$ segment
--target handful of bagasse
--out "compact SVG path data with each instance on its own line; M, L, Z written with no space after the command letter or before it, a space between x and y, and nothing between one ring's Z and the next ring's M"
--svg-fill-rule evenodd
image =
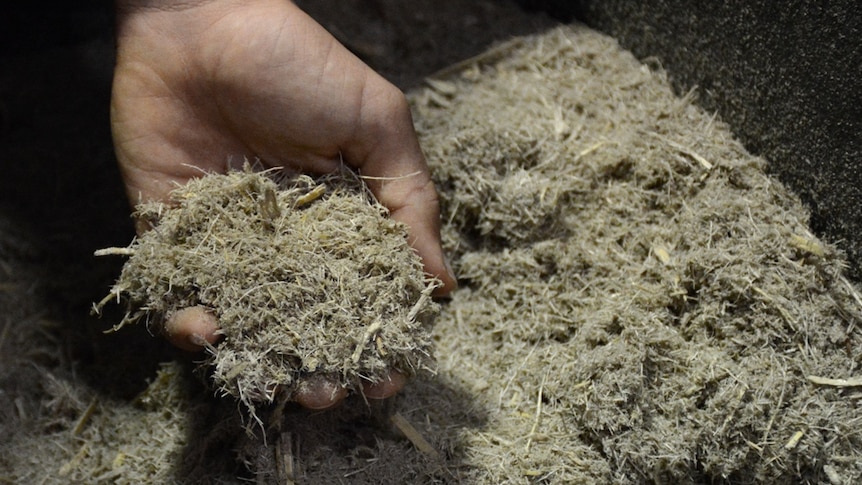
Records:
M253 172L247 165L243 171L206 175L174 190L170 204L151 202L138 205L135 215L153 227L126 248L108 248L95 254L124 254L130 256L109 295L95 306L96 312L111 300L127 301L127 313L114 330L138 320L159 331L173 312L200 304L217 316L224 338L208 350L215 388L242 401L253 413L256 406L289 400L303 377L320 373L352 390L360 390L362 381L380 381L392 368L410 375L433 364L430 325L439 308L430 295L440 282L424 275L421 260L408 244L405 225L388 218L388 211L376 201L358 176L347 170L315 179L304 175L275 180L273 172Z

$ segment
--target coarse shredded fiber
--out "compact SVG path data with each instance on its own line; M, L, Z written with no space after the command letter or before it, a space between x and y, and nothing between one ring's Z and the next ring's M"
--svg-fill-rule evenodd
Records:
M690 103L673 95L663 74L640 64L612 40L577 25L510 43L505 59L476 63L414 95L421 139L443 198L444 239L462 283L438 321L440 379L470 390L474 404L483 407L490 421L481 428L464 430L462 445L469 469L460 476L469 482L494 483L548 481L559 483L812 483L840 477L843 484L862 480L862 438L855 428L861 418L858 388L817 384L811 376L850 377L862 373L859 294L843 276L843 256L808 233L806 213L794 196L764 173L764 161L747 153L722 124ZM441 423L426 430L432 436L448 428Z
M374 201L359 178L348 171L315 179L302 175L276 182L265 173L246 170L200 177L172 192L172 205L152 201L138 207L137 216L153 227L130 245L131 256L107 300L126 298L130 308L119 326L141 320L160 327L164 318L181 309L202 305L216 316L224 339L209 349L214 381L222 393L241 399L248 407L290 398L303 376L322 374L348 388L358 390L362 380L376 382L394 368L410 376L432 363L429 325L438 308L429 296L436 283L425 278L420 259L408 245L404 226L388 218L386 210Z

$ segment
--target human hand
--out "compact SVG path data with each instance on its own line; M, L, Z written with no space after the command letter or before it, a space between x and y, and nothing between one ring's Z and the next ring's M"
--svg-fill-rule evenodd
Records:
M457 284L445 261L440 244L438 198L414 131L408 105L402 93L350 53L299 8L286 0L174 0L122 0L118 1L117 56L111 112L115 148L129 198L136 203L142 200L166 200L171 190L203 172L224 172L228 160L257 159L270 166L283 166L295 171L322 173L337 169L342 160L365 176L372 191L394 219L407 224L410 242L423 260L426 271L444 282L438 294L446 294ZM166 335L179 347L193 350L218 341L218 321L201 306L178 311L167 320ZM326 381L307 384L295 398L307 407L322 408L340 401L347 392ZM364 389L367 397L385 398L403 387L405 376L393 371L387 381Z

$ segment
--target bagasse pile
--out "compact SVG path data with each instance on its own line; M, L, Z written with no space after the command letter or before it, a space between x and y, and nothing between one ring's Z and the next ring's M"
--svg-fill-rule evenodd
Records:
M214 380L220 391L240 399L249 406L289 399L302 377L319 372L354 390L361 388L361 379L379 381L392 367L410 375L431 361L428 326L437 309L429 295L436 285L424 279L420 258L408 247L404 226L386 217L386 209L373 202L359 178L347 172L323 177L319 182L306 175L283 181L282 188L264 174L246 170L196 179L171 193L175 208L156 201L138 206L137 216L154 227L134 242L128 251L132 254L106 301L127 298L130 309L119 326L140 320L160 322L178 310L200 305L215 313L225 340L210 349Z
M65 429L12 434L8 476L57 483L66 481L132 483L175 479L181 483L285 483L291 477L299 483L674 483L849 484L862 482L861 301L855 286L842 277L843 255L808 232L806 214L796 198L764 173L765 162L745 152L720 121L672 94L663 73L642 65L605 36L577 25L514 41L447 71L412 96L417 126L442 198L444 243L462 283L434 322L437 375L419 374L392 405L435 450L422 452L357 399L322 415L287 407L282 430L263 440L246 438L232 408L193 393L175 393L185 370L165 367L141 401L99 400L94 412L87 412L88 393L65 407ZM162 426L158 437L107 433L118 423ZM51 453L21 455L38 441L51 440ZM244 465L231 468L239 448ZM267 224L255 215L247 224Z
M505 58L481 60L416 96L419 130L443 198L444 237L463 285L438 321L442 378L466 389L489 416L482 428L464 430L462 446L469 469L462 477L485 483L548 481L559 483L784 483L813 482L854 483L862 479L859 394L860 361L860 297L842 276L842 257L810 235L799 201L764 174L764 162L746 153L722 124L671 93L663 76L641 65L609 39L578 27L512 43ZM432 437L445 427L428 427Z

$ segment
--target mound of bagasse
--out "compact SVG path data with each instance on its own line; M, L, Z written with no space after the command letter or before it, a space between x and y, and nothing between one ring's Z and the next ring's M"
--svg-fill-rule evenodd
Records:
M408 244L405 226L389 218L387 210L376 202L359 177L346 171L316 179L303 175L275 181L270 173L251 171L247 166L244 171L206 175L174 190L170 203L148 202L137 207L136 216L153 227L122 251L131 255L106 300L125 299L129 309L118 327L141 320L159 332L172 314L187 307L203 306L216 316L224 339L209 350L213 382L220 392L233 396L252 406L290 398L303 378L318 373L351 389L358 390L362 381L380 381L392 368L410 375L432 363L429 327L438 307L429 296L438 283L424 276L421 260Z

